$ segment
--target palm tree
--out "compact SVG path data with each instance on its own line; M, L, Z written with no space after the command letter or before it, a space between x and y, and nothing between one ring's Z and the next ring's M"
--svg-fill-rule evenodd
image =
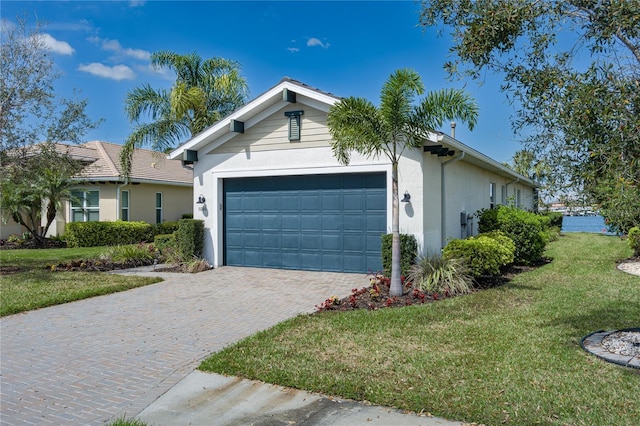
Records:
M366 99L351 97L343 99L331 107L328 114L328 126L333 140L331 144L334 155L341 164L347 165L350 161L350 154L353 150L367 157L378 157L383 154L390 160L392 167L392 267L390 290L390 296L398 296L402 294L402 285L400 277L400 245L399 222L398 173L398 162L406 148L417 148L422 146L424 140L447 120L455 119L467 123L470 129L474 127L478 113L477 104L463 91L449 89L429 93L414 106L414 96L423 94L425 89L421 78L414 70L401 69L394 72L382 86L379 108Z
M183 139L194 136L244 104L248 95L248 86L246 80L240 74L240 65L235 61L219 58L203 59L195 53L183 55L168 51L160 51L152 54L151 65L156 69L167 68L176 73L176 81L170 90L155 90L148 84L138 87L127 95L125 109L130 121L136 123L136 127L127 139L121 152L121 163L126 176L129 172L133 153L135 148L148 145L155 151L166 151L172 148ZM147 122L142 121L146 118L151 120Z

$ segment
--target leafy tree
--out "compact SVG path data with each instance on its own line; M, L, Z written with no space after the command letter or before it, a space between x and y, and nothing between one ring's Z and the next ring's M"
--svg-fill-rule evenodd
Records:
M245 79L240 74L240 65L235 61L219 58L203 59L195 53L183 55L168 51L160 51L152 54L151 63L155 69L166 68L176 73L176 81L170 90L161 89L157 90L146 84L131 91L127 96L125 108L130 121L136 123L136 127L127 139L121 152L121 163L127 175L129 171L134 149L146 145L157 151L166 151L172 148L183 139L194 136L244 104L248 93L248 87Z
M69 196L69 188L74 183L71 178L78 170L78 164L56 149L57 144L63 142L79 143L86 132L98 125L100 121L91 121L85 113L86 100L57 98L52 85L59 75L54 69L51 51L47 49L40 25L30 29L24 19L18 19L15 25L2 20L2 37L0 60L2 72L0 82L0 201L4 220L10 217L23 226L38 240L42 240L54 218L61 202ZM46 210L46 226L40 227L42 211Z
M424 86L421 78L414 70L400 69L391 74L382 87L379 108L366 99L351 97L343 99L331 107L328 114L328 125L333 141L331 142L334 155L341 164L349 164L352 150L368 157L386 156L392 165L392 260L390 296L402 295L402 285L400 275L400 245L399 222L398 163L405 149L419 148L432 132L441 127L445 120L457 119L467 123L472 130L476 122L478 111L476 105L466 93L456 90L442 90L428 93L421 101L414 105L415 96L424 94Z
M640 147L640 8L637 0L606 1L602 0L488 0L472 2L465 0L423 0L421 25L430 26L440 22L452 28L454 59L445 65L452 75L480 78L486 70L504 74L503 89L517 108L513 118L514 130L528 135L523 143L549 166L549 178L559 190L575 191L583 189L597 202L612 228L625 232L632 222L639 223Z
M503 164L516 172L535 181L540 185L539 190L539 203L543 203L550 200L554 197L556 184L552 181L553 175L547 162L543 159L538 159L537 155L531 150L524 149L516 151L513 156L511 163L505 163Z

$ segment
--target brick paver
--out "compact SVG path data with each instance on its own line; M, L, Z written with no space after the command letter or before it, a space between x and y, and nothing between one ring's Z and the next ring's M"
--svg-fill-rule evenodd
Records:
M121 416L134 417L194 369L203 357L245 337L299 313L312 312L315 306L331 295L346 296L352 288L368 284L364 275L227 267L197 274L153 274L165 277L164 282L123 292L0 318L0 425L52 424L100 424Z

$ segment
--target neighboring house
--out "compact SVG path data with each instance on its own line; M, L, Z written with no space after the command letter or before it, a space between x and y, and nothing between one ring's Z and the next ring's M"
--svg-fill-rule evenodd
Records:
M77 145L57 145L58 151L87 164L75 178L79 184L71 189L77 199L73 202L65 202L48 232L48 236L63 235L66 222L103 221L143 221L154 224L166 221L175 221L181 218L184 213L193 213L193 168L184 165L182 161L167 159L165 154L136 148L129 180L123 177L119 157L122 145L98 141ZM0 238L5 238L13 233L25 232L18 225L10 221L2 226Z
M194 199L200 199L193 217L205 220L205 258L213 264L328 271L366 272L381 270L380 250L381 234L391 231L391 166L386 157L370 159L354 154L348 167L340 165L334 157L329 143L331 139L326 123L328 110L339 98L285 77L280 83L205 131L193 137L168 156L173 159L181 159L194 166ZM421 253L439 251L449 239L477 234L477 219L473 215L477 210L511 202L525 209L534 209L537 184L453 138L438 132L424 143L424 149L406 150L399 164L399 196L408 200L400 205L400 232L415 235Z

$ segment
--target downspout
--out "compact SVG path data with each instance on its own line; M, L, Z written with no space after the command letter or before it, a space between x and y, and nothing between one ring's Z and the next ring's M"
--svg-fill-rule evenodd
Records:
M461 151L460 155L441 163L441 223L441 247L444 248L446 241L446 208L445 195L446 191L445 178L445 166L456 162L462 160L465 156L465 152Z
M517 183L521 180L520 179L519 177L514 180L505 184L505 193L506 191L505 198L505 202L507 201L509 197L509 193L508 189L509 185L516 183Z

